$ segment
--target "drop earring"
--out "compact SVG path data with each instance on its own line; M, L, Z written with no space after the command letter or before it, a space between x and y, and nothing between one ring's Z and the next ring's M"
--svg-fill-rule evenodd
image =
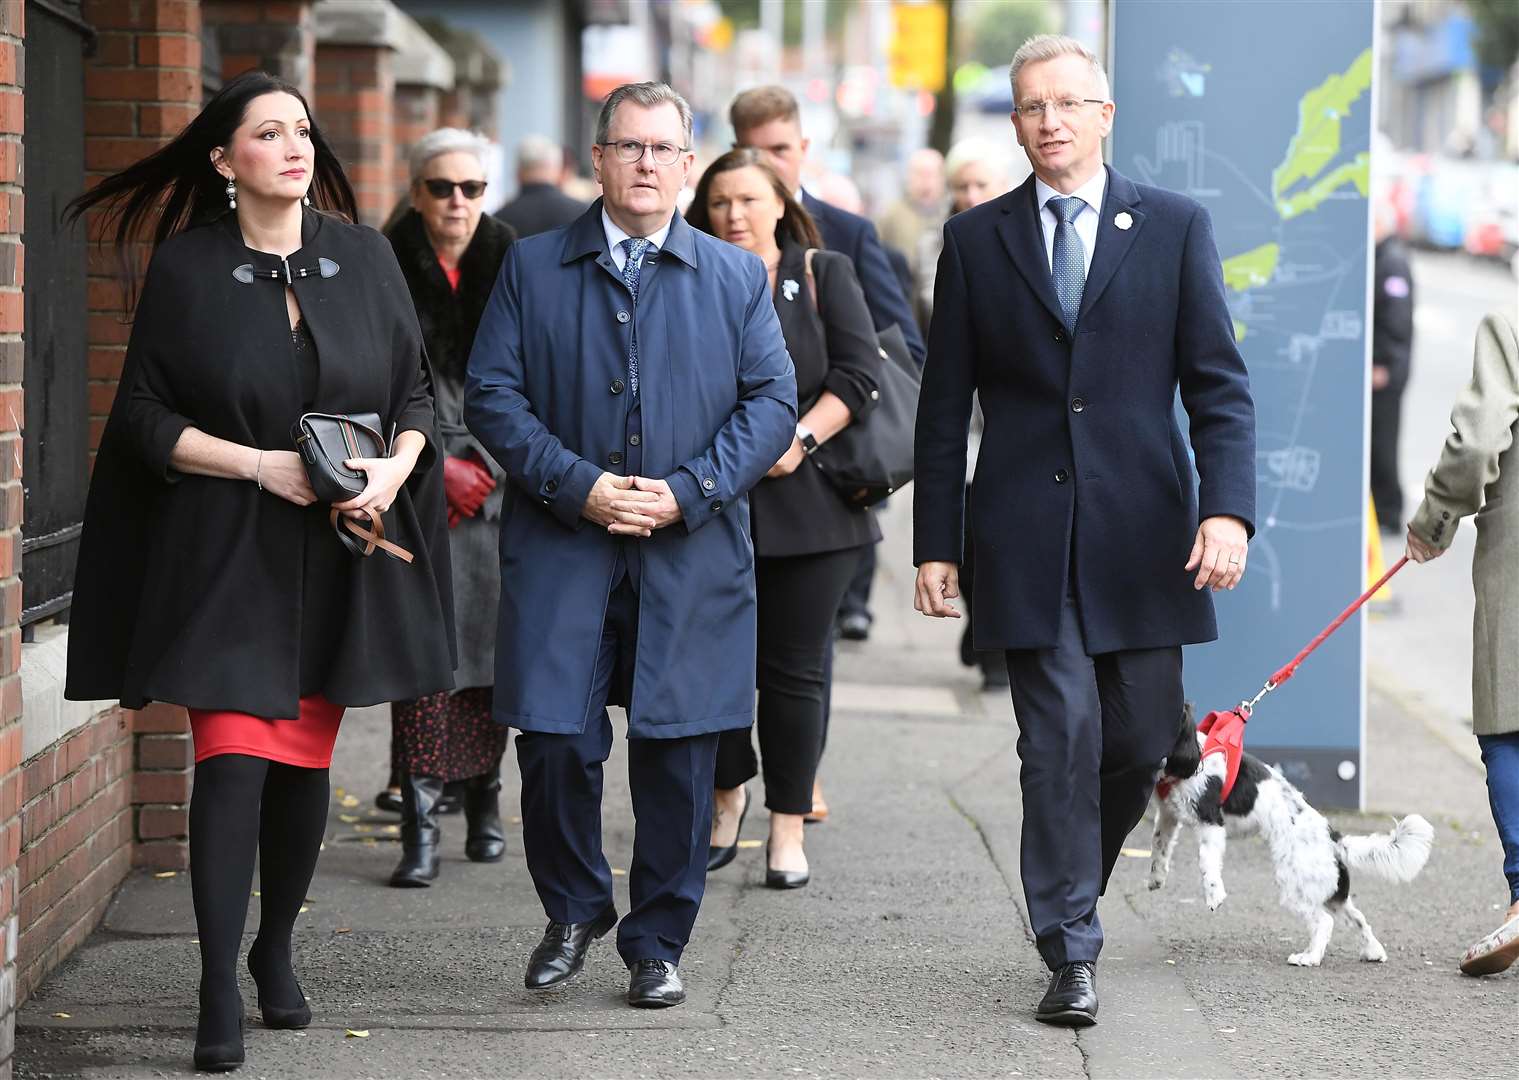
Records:
M225 188L225 193L228 200L229 209L235 210L237 206L237 202L236 198L237 192L235 180L229 179Z
M302 204L308 207L311 206L311 201L309 195L303 195Z

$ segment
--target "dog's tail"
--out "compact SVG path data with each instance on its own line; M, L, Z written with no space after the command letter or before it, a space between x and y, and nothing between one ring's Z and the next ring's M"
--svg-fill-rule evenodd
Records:
M1186 779L1194 776L1200 766L1200 749L1197 739L1197 731L1193 706L1185 702L1176 741L1166 758L1163 770L1165 776L1180 779Z
M1425 818L1415 813L1397 821L1392 832L1370 835L1341 837L1339 843L1347 861L1353 866L1395 883L1405 883L1412 880L1424 867L1432 846L1433 828Z

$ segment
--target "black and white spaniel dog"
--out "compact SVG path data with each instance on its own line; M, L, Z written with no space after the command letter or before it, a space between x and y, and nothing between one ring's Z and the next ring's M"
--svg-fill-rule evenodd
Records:
M1282 905L1306 919L1310 930L1309 947L1288 957L1289 964L1318 967L1330 940L1336 915L1342 915L1360 931L1362 960L1385 963L1386 952L1350 895L1349 868L1363 869L1394 883L1409 882L1423 869L1431 849L1433 830L1428 821L1415 813L1397 821L1391 833L1343 837L1277 769L1245 753L1230 797L1220 802L1226 763L1221 753L1200 761L1205 736L1196 731L1191 705L1187 705L1175 746L1166 760L1156 792L1158 806L1153 839L1149 889L1164 886L1182 826L1194 825L1199 831L1199 856L1205 903L1215 911L1227 898L1221 875L1227 831L1264 836L1270 848Z

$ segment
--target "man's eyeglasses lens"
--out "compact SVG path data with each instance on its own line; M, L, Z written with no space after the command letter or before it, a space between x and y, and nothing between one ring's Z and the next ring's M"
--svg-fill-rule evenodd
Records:
M472 200L479 198L483 193L486 187L486 181L472 180L458 182L442 179L428 179L424 181L424 186L431 196L438 199L446 199L451 197L454 188L458 187L466 198Z
M1015 111L1021 116L1036 118L1041 117L1051 109L1062 115L1071 115L1078 111L1082 105L1089 103L1103 104L1102 99L1080 99L1068 98L1055 101L1031 101L1016 107Z
M624 163L631 164L639 162L643 157L646 150L651 151L655 163L661 166L668 166L674 164L683 152L683 148L667 143L646 144L635 140L624 140L605 144L614 147L618 159Z

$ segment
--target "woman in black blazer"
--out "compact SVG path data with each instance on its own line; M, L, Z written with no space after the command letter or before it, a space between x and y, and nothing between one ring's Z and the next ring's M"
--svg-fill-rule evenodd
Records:
M865 547L881 539L874 516L847 505L807 457L846 426L866 415L878 399L877 371L882 362L868 306L848 256L822 251L816 226L759 152L740 148L723 155L707 168L691 202L690 223L755 253L765 262L786 343L795 367L801 419L791 448L751 493L751 521L758 602L758 732L770 820L766 885L778 888L801 888L810 878L803 846L803 817L811 811L814 779L823 744L825 712L825 662L832 645L832 620ZM709 872L732 861L749 798L745 785L759 770L749 732L725 732L719 747Z

